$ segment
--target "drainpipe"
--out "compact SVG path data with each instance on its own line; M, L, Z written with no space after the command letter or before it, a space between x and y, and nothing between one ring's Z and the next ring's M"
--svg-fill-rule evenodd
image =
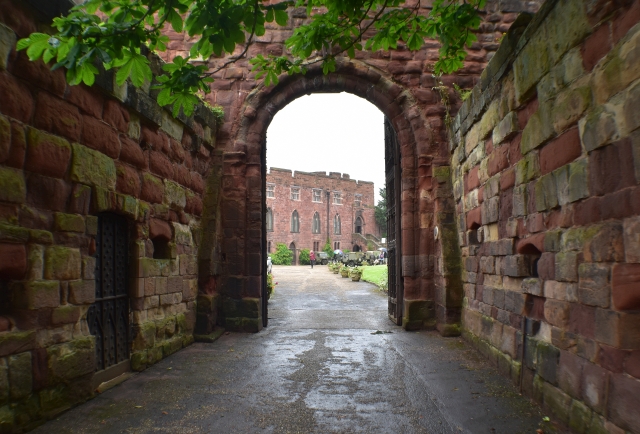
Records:
M330 229L330 192L328 189L326 192L327 212L326 222L327 226L327 239L329 239Z

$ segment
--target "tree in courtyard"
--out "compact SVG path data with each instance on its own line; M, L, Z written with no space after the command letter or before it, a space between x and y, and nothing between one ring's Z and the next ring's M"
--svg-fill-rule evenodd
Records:
M473 32L480 24L479 12L487 0L434 0L430 11L427 15L419 0L412 7L404 6L405 0L290 0L277 3L257 0L88 0L73 8L68 15L54 19L55 35L34 33L18 42L18 50L26 49L30 60L43 59L46 63L53 62L53 69L66 67L68 83L92 85L99 70L95 64L101 64L105 69L118 68L116 80L121 86L128 78L138 87L153 79L149 62L142 47L157 51L166 51L169 39L162 31L169 26L178 33L185 32L196 41L186 57L178 56L163 67L163 73L157 77L158 103L163 106L171 105L175 116L182 110L189 116L198 102L198 96L209 92L213 74L246 57L252 43L266 32L265 25L274 22L282 27L288 24L290 8L304 8L308 19L284 42L289 54L278 56L257 56L249 60L258 79L264 79L265 85L276 84L281 73L303 73L313 64L321 64L325 74L335 70L337 56L345 55L352 59L361 50L395 49L401 44L412 50L421 49L425 38L435 38L441 42L440 57L434 68L436 74L453 72L463 66L467 46L477 39ZM209 69L206 60L213 56L219 57L230 55L227 61L214 69ZM242 51L235 55L237 45Z
M375 205L374 212L375 219L376 223L380 229L381 235L382 237L386 237L386 232L387 228L386 224L387 220L386 190L386 188L380 188L379 193L382 199Z

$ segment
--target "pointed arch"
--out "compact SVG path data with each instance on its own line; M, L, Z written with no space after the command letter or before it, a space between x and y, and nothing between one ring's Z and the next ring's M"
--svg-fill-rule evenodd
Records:
M334 216L334 234L338 235L341 234L341 221L339 213Z
M274 224L273 226L274 221L273 217L273 213L271 208L267 208L267 210L265 218L266 230L270 232L274 231Z
M362 217L360 216L358 216L355 221L355 225L354 232L360 234L364 233L363 232L364 221Z
M321 232L321 227L320 214L316 211L313 216L312 225L312 233L315 234L320 234Z
M300 224L299 219L299 215L297 211L298 210L294 210L291 217L291 232L294 233L298 233L299 231Z

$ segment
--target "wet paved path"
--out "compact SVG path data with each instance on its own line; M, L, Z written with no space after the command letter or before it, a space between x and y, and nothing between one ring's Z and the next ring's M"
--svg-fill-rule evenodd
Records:
M258 334L227 334L212 344L196 343L77 408L38 428L35 433L347 433L535 433L543 416L533 404L518 395L508 381L495 373L474 350L469 349L460 338L443 338L432 332L407 333L387 320L386 296L369 284L342 279L320 266L312 270L308 267L274 267L275 279L279 284L270 302L269 327Z

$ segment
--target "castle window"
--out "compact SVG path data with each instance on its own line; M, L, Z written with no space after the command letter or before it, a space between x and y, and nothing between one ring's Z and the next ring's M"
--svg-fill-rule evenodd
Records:
M334 218L334 234L341 234L341 222L340 217L337 213Z
M291 187L291 200L300 200L300 187Z
M266 223L266 230L269 231L273 231L273 214L271 208L268 208L266 214L266 219L265 217Z
M313 189L313 194L312 198L313 202L321 203L322 201L322 190L318 189Z
M363 221L361 217L358 216L356 219L355 224L355 233L362 234Z
M361 207L362 199L362 195L360 194L356 194L354 198L354 207Z
M312 233L315 234L320 234L321 232L321 227L320 216L318 212L315 212L313 216L312 227Z
M333 193L333 204L340 205L342 204L342 197L341 192L335 191Z
M291 232L294 233L298 233L299 231L299 215L298 213L295 209L292 214L291 221Z
M266 197L269 198L275 198L275 184L267 184L266 187Z

